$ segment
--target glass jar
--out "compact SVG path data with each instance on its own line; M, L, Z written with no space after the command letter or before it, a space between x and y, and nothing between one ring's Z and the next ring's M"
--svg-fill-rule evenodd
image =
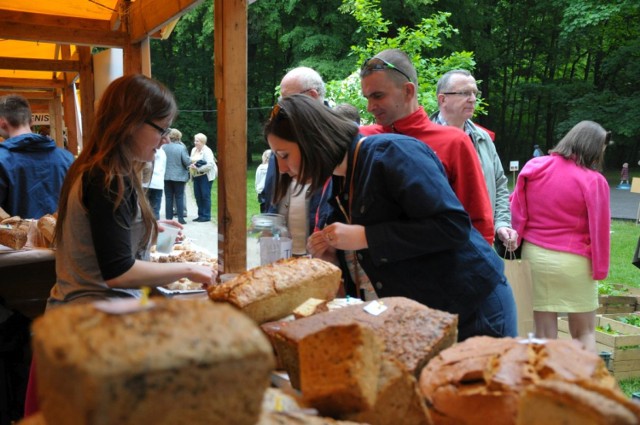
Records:
M280 259L291 257L292 249L292 239L289 231L285 224L285 216L278 214L265 213L252 216L251 220L252 224L249 230L249 234L258 238L260 257L260 265L268 264L276 261Z

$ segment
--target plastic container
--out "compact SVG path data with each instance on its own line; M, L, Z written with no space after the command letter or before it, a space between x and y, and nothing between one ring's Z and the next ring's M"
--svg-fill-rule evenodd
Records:
M258 238L260 265L266 265L281 259L291 257L292 249L292 239L289 231L285 224L285 219L283 215L266 213L252 216L252 224L249 230L249 234Z
M158 233L157 239L156 250L157 252L167 254L172 252L175 242L180 230L180 228L176 226L166 223L159 224L164 228L164 231Z

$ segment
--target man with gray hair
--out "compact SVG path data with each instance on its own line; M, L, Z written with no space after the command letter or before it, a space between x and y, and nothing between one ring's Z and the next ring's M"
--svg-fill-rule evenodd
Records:
M323 193L331 193L330 183L327 191L320 190L313 193L308 193L309 184L305 182L297 182L286 174L278 176L278 168L277 164L278 152L273 152L270 157L263 191L267 212L283 214L292 236L292 255L297 256L307 255L306 240L316 227L322 227L328 218L332 210L327 201L327 196L323 197ZM313 98L326 105L324 98L326 93L324 81L318 72L308 67L296 67L289 71L282 79L280 85L280 97L285 97L297 94L303 94ZM286 186L286 193L281 189Z
M481 94L478 90L475 78L467 70L457 69L446 72L439 80L436 88L439 111L431 116L431 120L438 124L456 127L464 131L472 141L481 163L486 184L494 214L494 227L497 238L496 244L501 243L509 250L515 249L518 234L511 226L511 215L509 205L509 197L508 180L492 139L486 130L473 123L471 119L474 114L477 101Z

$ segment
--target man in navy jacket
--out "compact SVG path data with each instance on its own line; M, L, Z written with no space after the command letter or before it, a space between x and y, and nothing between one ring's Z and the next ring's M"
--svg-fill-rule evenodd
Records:
M45 136L33 133L30 128L31 110L28 101L20 95L7 95L0 98L0 136L6 139L0 146L0 205L8 214L24 218L35 219L57 211L60 191L67 172L74 158L69 151L57 147L55 141Z

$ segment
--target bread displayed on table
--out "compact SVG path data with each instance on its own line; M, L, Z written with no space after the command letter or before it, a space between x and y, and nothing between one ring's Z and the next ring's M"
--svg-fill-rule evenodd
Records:
M521 399L526 393L529 400L542 399L534 394L549 394L553 389L535 388L548 381L561 381L574 386L605 393L622 393L600 357L596 354L585 350L578 342L571 340L553 340L533 341L509 338L474 337L444 350L422 370L419 381L420 390L425 398L434 424L451 424L455 423L504 425L517 423ZM572 406L566 410L580 410L580 406ZM549 423L529 420L525 423Z
M300 339L298 346L301 390L304 400L319 411L321 415L337 417L347 413L372 409L376 399L378 378L383 350L383 344L370 328L354 323L323 328Z
M55 229L57 221L57 215L48 214L38 219L37 224L37 228L45 242L48 246L52 246L54 242Z
M310 298L329 300L334 299L341 283L341 272L339 268L328 262L318 259L300 257L279 260L274 263L254 268L240 274L236 277L219 285L214 285L208 288L209 297L215 302L227 302L237 307L258 323L263 323L279 319L291 314L301 304Z
M527 387L519 399L517 425L543 425L552 424L575 425L637 425L640 421L639 415L640 405L636 404L617 392L611 390L606 392L589 389L576 384L555 380L551 380Z
M344 415L345 419L376 425L431 425L430 417L424 400L418 388L416 378L405 369L399 361L383 354L378 379L376 396L374 405L370 408Z
M457 336L457 315L429 308L415 301L402 297L390 297L367 303L357 304L295 320L279 324L261 326L268 333L280 361L284 366L294 388L300 389L300 357L298 348L301 341L307 336L324 329L354 323L370 328L384 343L384 352L397 360L412 374L418 376L422 367L442 350L455 343ZM366 309L369 304L381 302L386 309L378 315L370 314ZM321 363L318 367L324 367Z
M29 230L31 222L28 220L23 220L19 217L12 217L6 218L0 222L0 244L15 250L20 250L27 244Z
M64 425L102 424L107 425L148 424L241 424L254 425L259 419L264 391L268 387L274 362L270 345L256 324L232 306L213 303L206 299L179 300L155 298L150 308L123 314L112 314L97 308L97 304L82 304L57 307L36 320L33 326L33 346L37 369L39 402L46 421L51 424ZM122 305L122 300L107 305Z

